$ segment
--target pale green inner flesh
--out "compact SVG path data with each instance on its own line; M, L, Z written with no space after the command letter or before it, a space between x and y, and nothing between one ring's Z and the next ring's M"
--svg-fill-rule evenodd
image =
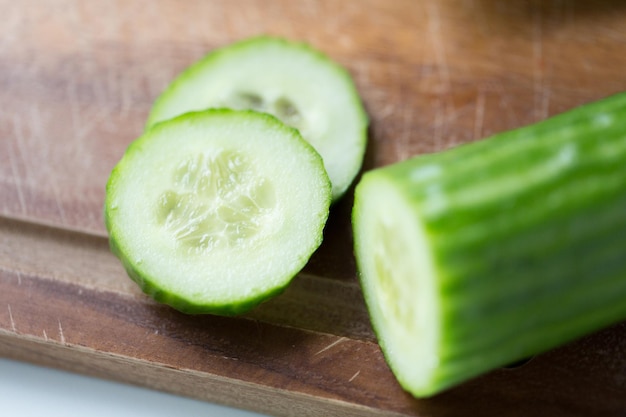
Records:
M258 175L250 161L243 154L230 150L221 150L211 153L192 155L182 160L171 173L171 186L160 195L156 207L156 218L172 235L184 250L196 253L203 253L220 249L236 247L258 235L264 223L264 218L271 213L276 204L275 191L273 185L266 179Z
M414 207L404 199L401 191L385 182L372 180L363 187L357 196L359 213L355 227L359 241L357 253L362 270L368 306L382 347L394 372L405 388L420 389L428 385L439 360L437 348L439 335L438 329L439 313L436 299L435 276L427 238Z
M402 234L394 232L382 219L378 219L374 227L376 228L375 234L377 238L373 253L376 277L381 299L381 309L386 321L401 323L408 328L414 327L413 312L410 303L402 302L405 296L402 292L417 293L418 288L401 288L400 283L415 286L416 282L411 275L411 271L407 270L409 265L405 260L406 243L401 240Z
M252 110L271 114L276 117L284 123L289 126L297 129L303 137L307 137L306 131L307 131L305 120L298 108L292 101L282 96L275 99L265 98L258 94L249 92L240 91L234 93L220 105L237 110Z

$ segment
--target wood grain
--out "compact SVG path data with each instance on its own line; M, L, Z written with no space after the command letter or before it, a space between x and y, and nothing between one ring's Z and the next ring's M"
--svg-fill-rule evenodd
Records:
M266 33L308 41L348 68L353 75L372 121L364 170L398 161L415 154L436 151L539 120L578 105L626 89L626 3L620 1L450 0L362 0L357 2L266 0L154 0L108 1L50 0L0 1L3 18L0 33L0 355L132 383L281 416L358 415L446 416L467 415L617 416L626 413L626 326L624 322L534 359L518 369L496 371L428 400L417 401L402 391L387 368L370 327L356 277L350 230L351 195L334 206L321 248L286 292L241 319L183 315L149 301L128 279L108 248L101 213L107 176L128 145L141 132L152 101L179 71L212 49L245 37Z

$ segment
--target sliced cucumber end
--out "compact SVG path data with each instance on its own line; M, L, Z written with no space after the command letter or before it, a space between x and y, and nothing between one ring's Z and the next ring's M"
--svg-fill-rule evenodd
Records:
M322 157L333 187L332 192L333 201L337 201L348 189L361 168L366 146L368 118L355 85L348 71L325 55L307 44L269 36L260 36L241 41L216 49L184 70L155 101L146 125L147 130L156 124L190 111L199 111L210 108L248 109L271 114L286 124L297 129Z
M356 189L353 216L355 251L360 274L360 280L373 327L377 335L380 346L391 369L402 386L415 396L424 397L432 394L438 389L437 382L439 333L440 307L437 303L437 274L430 252L427 234L416 215L415 207L394 184L375 172L365 174Z
M235 111L222 109L186 114L157 125L132 144L113 171L107 185L105 217L113 251L121 260L129 275L150 296L179 310L191 313L238 314L281 292L305 264L320 244L331 201L331 186L320 157L311 146L302 139L296 130L285 126L272 116L251 111Z

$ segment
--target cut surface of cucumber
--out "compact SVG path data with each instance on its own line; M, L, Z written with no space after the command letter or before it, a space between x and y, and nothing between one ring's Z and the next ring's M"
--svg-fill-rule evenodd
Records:
M216 108L248 109L272 114L285 123L299 130L301 134L321 154L333 188L333 199L338 199L350 185L360 169L365 151L368 120L354 83L346 70L318 51L303 43L292 42L278 38L262 36L241 41L213 51L181 73L157 99L148 118L147 127L189 111Z
M417 397L427 397L493 369L545 351L626 318L626 136L626 92L569 111L542 122L438 153L423 155L365 173L356 188L353 215L354 242L360 278L372 323L387 361L402 386Z
M112 250L121 260L130 276L148 295L185 313L240 314L283 290L321 243L323 230L329 211L331 187L320 156L296 131L269 115L248 111L210 110L202 112L189 113L160 124L132 143L112 172L107 184L105 218Z

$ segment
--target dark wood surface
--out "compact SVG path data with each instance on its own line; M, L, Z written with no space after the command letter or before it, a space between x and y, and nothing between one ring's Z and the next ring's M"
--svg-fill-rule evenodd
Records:
M442 416L477 415L626 416L626 322L616 325L542 355L517 368L497 370L430 399L418 401L402 391L386 366L370 327L356 277L350 230L351 194L333 207L323 245L287 292L243 317L186 316L153 302L138 291L108 249L102 214L105 181L128 144L141 133L151 102L179 71L212 49L245 37L267 33L310 42L350 69L372 120L364 170L422 153L439 150L533 122L578 105L626 89L626 1L489 1L385 0L339 1L241 0L21 1L0 0L2 19L0 26L0 355L140 385L280 416L365 415Z

